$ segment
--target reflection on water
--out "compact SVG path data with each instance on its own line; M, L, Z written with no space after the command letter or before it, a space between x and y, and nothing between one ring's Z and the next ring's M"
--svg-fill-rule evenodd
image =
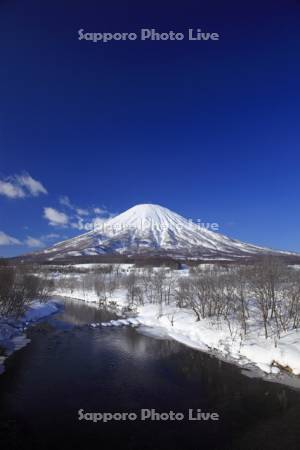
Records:
M68 325L78 326L92 323L105 322L116 318L116 316L110 312L99 308L96 303L87 303L83 301L71 299L67 298L59 302L63 304L64 308L60 315L54 317L55 325L58 326L57 321L63 322Z
M238 368L223 362L171 340L159 340L140 334L131 327L102 329L79 328L74 325L110 320L111 316L83 303L66 301L65 311L29 331L33 342L8 360L7 371L0 378L0 400L1 436L4 449L14 448L51 449L55 446L66 449L111 448L164 450L213 449L273 449L299 449L300 396L298 392L282 386L242 376ZM186 415L189 408L220 413L220 422L140 422L88 423L78 422L78 411L82 407L85 411L100 412L132 411L138 413L141 408L154 408L158 411L169 411L182 412Z

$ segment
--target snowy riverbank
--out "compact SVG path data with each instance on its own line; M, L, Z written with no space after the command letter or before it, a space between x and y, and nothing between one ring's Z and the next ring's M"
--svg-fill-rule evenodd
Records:
M148 304L137 306L136 323L151 328L193 348L213 354L218 357L235 363L245 368L256 367L261 375L268 374L273 380L276 376L279 381L288 374L300 376L300 332L296 330L291 330L281 335L280 339L273 337L265 339L262 325L258 317L249 324L249 331L246 337L242 335L239 326L231 323L229 328L228 323L220 321L216 322L206 319L197 322L193 310L179 308L171 304L160 307L156 304ZM95 291L67 290L58 290L55 294L67 297L97 303L97 297ZM122 288L114 292L112 300L119 306L120 310L127 305L126 292ZM125 325L124 321L119 323L111 323L115 326ZM101 324L94 324L94 326L101 326Z
M26 338L25 331L29 325L39 320L57 312L59 308L54 302L48 302L44 303L37 301L33 301L30 305L23 316L18 319L4 317L0 317L0 348L4 354L0 354L0 375L4 370L4 360L15 351L25 346L30 340Z

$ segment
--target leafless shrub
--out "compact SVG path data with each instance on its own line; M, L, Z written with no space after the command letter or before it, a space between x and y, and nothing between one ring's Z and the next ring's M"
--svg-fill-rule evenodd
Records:
M31 301L36 300L45 301L51 293L53 286L50 280L39 278L38 276L30 274L28 270L25 271L21 268L17 268L10 266L1 267L0 272L0 314L4 316L8 316L12 315L17 317L24 313L26 307Z

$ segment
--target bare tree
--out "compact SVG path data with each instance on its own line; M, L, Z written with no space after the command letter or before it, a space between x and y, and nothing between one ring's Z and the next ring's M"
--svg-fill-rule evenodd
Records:
M34 300L45 301L49 296L53 288L51 281L43 279L35 275L30 274L27 267L25 271L24 269L19 267L5 266L7 267L1 267L0 272L0 314L8 316L10 315L19 316L24 313L27 305Z
M129 307L133 307L139 301L141 301L141 289L138 285L138 280L136 274L132 271L125 279L125 286L127 290L127 295L128 303Z

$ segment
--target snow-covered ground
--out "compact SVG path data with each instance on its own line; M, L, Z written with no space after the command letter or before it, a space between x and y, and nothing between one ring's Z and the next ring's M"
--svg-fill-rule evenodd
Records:
M192 309L178 307L172 299L169 304L146 303L135 306L135 311L129 312L128 307L127 290L123 288L114 289L112 296L107 301L108 306L117 307L121 314L122 308L127 309L126 317L103 324L92 324L93 327L104 326L122 326L131 325L151 329L151 333L172 338L188 346L213 354L218 357L235 363L247 369L256 368L260 374L281 381L288 374L293 375L300 385L300 329L290 329L286 332L281 332L280 338L270 329L269 338L265 339L263 325L261 321L261 314L254 302L248 302L251 313L247 322L247 334L242 333L241 324L231 320L208 318L197 321L195 313ZM24 332L29 323L39 320L48 315L54 313L58 310L58 306L52 302L45 303L33 302L23 317L17 321L6 319L0 319L0 346L13 351L21 347L27 343ZM51 276L58 283L52 296L67 297L84 301L94 306L98 306L98 296L93 288L88 289L83 282L85 275L76 271L61 275L54 267ZM123 276L129 276L132 272L138 274L145 269L137 269L132 265L118 265L118 269ZM178 271L166 271L167 277L171 276L174 283L178 277L189 277L189 269ZM72 277L79 282L70 283L71 288L65 283L59 284L60 277L66 281ZM0 351L0 372L3 358ZM88 269L96 269L93 265Z
M28 325L57 312L59 308L56 304L50 301L45 303L43 302L35 301L30 304L23 316L18 319L4 317L0 317L0 348L5 349L5 356L0 354L0 375L4 370L4 362L7 357L15 351L25 346L30 340L26 338L25 331Z
M160 335L166 335L186 345L215 355L249 369L257 368L261 376L268 374L270 379L275 377L281 383L288 373L296 376L300 375L300 331L293 330L281 335L280 339L271 338L265 339L263 330L258 317L249 324L249 331L246 337L241 334L240 326L231 322L230 329L227 323L221 321L215 322L209 318L197 322L193 310L179 308L171 304L161 306L149 303L144 305L137 306L134 324L129 319L128 324L150 327ZM96 292L78 289L73 291L65 290L58 290L54 293L62 296L79 299L88 302L97 302ZM111 299L117 304L120 310L127 305L126 290L118 289L114 293ZM126 322L114 321L109 325L116 326L126 325ZM104 324L93 324L93 327L102 326Z

